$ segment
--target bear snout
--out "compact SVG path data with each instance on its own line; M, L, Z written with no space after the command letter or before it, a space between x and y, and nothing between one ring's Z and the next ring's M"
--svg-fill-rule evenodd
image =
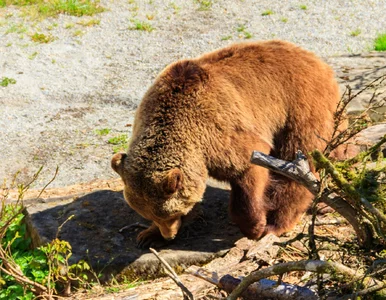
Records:
M181 217L179 217L174 219L163 222L155 222L161 233L161 234L165 240L173 240L176 236L181 225L182 224Z

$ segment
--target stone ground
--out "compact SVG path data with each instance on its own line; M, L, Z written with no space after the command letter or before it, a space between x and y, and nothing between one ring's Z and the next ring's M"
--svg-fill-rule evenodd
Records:
M0 136L2 143L0 150L0 179L10 178L19 170L19 182L27 182L43 164L44 168L35 184L36 188L44 186L54 173L56 166L60 165L59 174L51 186L60 187L87 182L96 179L112 179L116 176L109 166L110 159L115 149L108 141L112 137L130 134L135 107L154 79L165 66L178 59L194 57L206 52L238 42L274 39L287 40L313 52L332 63L343 85L345 80L354 87L382 72L386 63L384 54L370 53L359 56L354 53L366 53L372 48L375 37L386 29L386 2L379 0L360 1L356 0L327 1L309 0L302 1L303 9L297 0L242 1L196 1L175 0L168 3L162 0L142 1L112 0L101 0L100 4L107 9L102 13L91 16L77 17L63 14L42 20L25 17L22 12L29 8L7 6L0 9L0 78L6 77L14 79L16 83L0 88ZM37 32L53 38L51 43L36 43L31 38ZM152 25L153 31L134 30L136 20ZM111 129L107 135L97 134L100 129ZM362 107L360 103L349 109L356 111ZM263 15L268 10L273 11L271 15ZM202 7L204 3L209 3L209 8Z

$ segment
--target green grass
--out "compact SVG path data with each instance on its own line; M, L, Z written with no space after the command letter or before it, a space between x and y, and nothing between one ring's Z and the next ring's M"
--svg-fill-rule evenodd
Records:
M134 19L130 21L134 24L128 28L131 30L137 30L142 31L151 32L155 29L151 24L147 22Z
M261 13L263 14L260 15L264 16L268 16L273 14L275 13L271 10L267 10Z
M11 24L11 26L6 30L5 34L14 33L20 34L26 32L27 30L27 28L22 24Z
M374 42L374 50L379 51L386 51L386 33L381 33L383 34L378 34Z
M108 143L114 145L113 148L113 152L115 153L122 152L126 151L128 142L128 138L126 134L121 134L121 135L113 137L108 140Z
M81 20L76 23L78 24L86 27L95 26L93 25L98 25L100 24L100 20L98 19L90 19L88 20Z
M16 80L12 78L4 77L3 76L0 80L0 86L5 87L6 87L10 84L16 84Z
M357 29L353 31L350 33L350 36L354 37L358 36L361 32L361 30L359 29Z
M249 39L253 37L253 36L250 32L249 33L246 29L245 25L238 25L240 26L236 28L237 32L238 32L242 35L239 37L243 37L242 36L246 39Z
M28 58L31 60L35 59L38 54L38 52L35 52L31 54L31 56L30 54Z
M36 43L48 43L54 41L56 38L51 35L44 35L46 34L36 32L35 34L31 35L31 40Z
M180 12L181 8L182 7L179 7L176 3L172 2L170 3L169 3L168 7L172 8L174 11L174 12L172 13L177 14Z
M287 23L288 22L288 18L284 17L280 18L280 19L283 23Z
M195 2L199 4L199 6L198 10L201 11L206 11L210 10L211 6L212 8L213 2L214 1L208 0L195 0Z
M107 128L102 128L104 129L95 129L94 131L97 135L102 136L104 136L110 133L111 129Z
M122 134L118 136L116 136L114 137L109 139L108 142L109 144L118 145L125 143L127 143L128 139L127 140L127 136L126 134Z
M299 8L302 10L307 10L307 6L303 4L302 4L298 6L300 7Z
M75 16L92 15L105 11L103 7L99 5L99 0L0 0L0 7L3 7L13 5L22 7L25 15L35 18L43 18L48 17L55 16L59 14L66 14Z
M229 36L225 36L221 38L221 42L222 41L230 40L232 37L232 35L227 35Z

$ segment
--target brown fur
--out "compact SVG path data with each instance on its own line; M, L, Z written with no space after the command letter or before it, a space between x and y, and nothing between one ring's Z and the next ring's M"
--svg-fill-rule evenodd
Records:
M232 189L229 208L232 219L247 237L256 239L269 232L280 234L292 228L311 202L312 196L306 189L289 180L250 163L251 152L255 150L286 160L293 160L297 150L307 152L317 148L323 150L332 133L334 112L339 99L338 87L331 69L314 55L292 44L278 41L238 44L206 54L195 59L179 61L167 67L159 76L144 97L136 113L133 134L127 155L117 154L112 161L112 166L121 176L125 184L125 199L138 213L153 221L165 238L173 238L178 230L181 220L202 197L208 175L230 183ZM155 226L138 236L140 240L153 239Z

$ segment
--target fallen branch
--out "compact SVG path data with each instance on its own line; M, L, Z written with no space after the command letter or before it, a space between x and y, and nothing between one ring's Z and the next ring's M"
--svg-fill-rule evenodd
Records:
M159 260L164 266L167 270L167 275L179 286L183 293L184 299L193 300L194 300L193 294L186 288L180 280L178 276L172 268L163 258L159 256L158 252L154 249L153 248L149 248L149 249Z
M297 299L298 300L308 300L319 299L316 293L310 289L289 284L282 283L278 285L276 281L263 279L250 286L242 293L244 299L263 299L269 298L285 300ZM240 284L241 280L233 277L227 274L221 277L217 272L212 272L196 266L191 266L185 271L188 273L204 280L220 288L229 293L231 292Z
M360 279L363 275L363 274L349 268L339 263L329 261L311 260L301 260L303 261L290 262L278 264L274 265L270 267L253 272L242 280L241 282L232 292L227 298L227 300L235 300L253 283L265 278L276 275L280 275L288 272L295 271L304 271L315 272L321 274L327 273L328 274L341 274L351 279L356 280Z
M309 191L315 195L319 192L320 188L320 183L312 172L306 156L300 151L297 152L296 158L294 161L290 162L273 157L257 151L253 151L251 161L253 164L261 166L281 175L285 176L298 182L305 186Z

